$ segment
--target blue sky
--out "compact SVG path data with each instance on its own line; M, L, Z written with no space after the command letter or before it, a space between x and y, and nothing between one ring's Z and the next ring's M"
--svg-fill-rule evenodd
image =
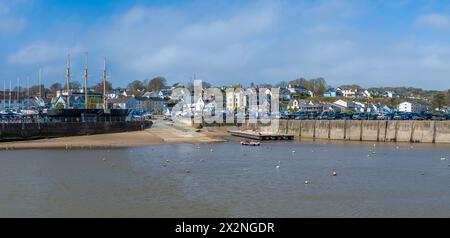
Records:
M219 85L261 83L273 83L283 80L287 81L300 77L324 77L331 86L338 86L342 84L355 83L365 86L411 86L442 90L450 88L450 1L391 0L329 0L231 1L175 1L53 0L0 0L0 80L12 80L14 84L19 76L23 83L28 77L31 83L36 82L38 69L43 68L44 83L64 82L65 63L68 53L72 59L72 79L82 81L83 52L89 51L90 84L99 83L103 58L107 56L109 64L109 78L115 86L124 86L131 80L165 76L170 83L187 82L195 73L198 78Z

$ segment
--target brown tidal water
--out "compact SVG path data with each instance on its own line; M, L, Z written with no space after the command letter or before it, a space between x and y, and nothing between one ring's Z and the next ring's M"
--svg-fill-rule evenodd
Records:
M264 143L259 147L246 147L234 142L194 145L183 144L150 146L141 148L106 150L26 150L0 151L0 217L450 217L450 145L406 144L378 144L374 147L373 143L319 142L296 142ZM329 176L334 169L338 176Z

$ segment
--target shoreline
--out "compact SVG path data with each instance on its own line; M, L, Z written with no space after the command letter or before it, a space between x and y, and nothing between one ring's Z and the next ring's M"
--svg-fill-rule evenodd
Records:
M141 147L154 145L173 144L194 144L215 143L231 141L240 142L243 138L233 136L228 133L229 130L238 130L239 128L235 126L207 127L199 130L186 125L180 124L175 125L171 122L160 120L155 120L153 126L148 129L140 131L101 134L78 136L63 137L22 141L18 141L4 142L0 143L0 151L15 150L38 149L64 149L68 150L85 149L117 149ZM314 142L321 143L328 142L345 144L346 143L381 144L403 145L414 146L438 146L438 144L424 143L398 142L357 141L304 138L297 137L292 141L301 142ZM449 147L450 144L439 144L439 146Z
M199 131L187 126L174 126L169 122L160 120L156 120L151 128L140 131L101 134L78 136L61 137L55 138L5 142L0 143L0 150L40 149L105 149L141 147L150 145L173 144L180 144L185 143L192 144L211 143L224 142L231 139L226 130L201 130Z

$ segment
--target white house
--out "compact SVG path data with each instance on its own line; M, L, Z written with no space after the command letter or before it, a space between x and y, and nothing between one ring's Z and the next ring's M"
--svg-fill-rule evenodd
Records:
M369 90L364 90L363 92L363 96L369 98L371 97L371 92L367 91Z
M205 106L205 104L202 98L200 96L194 106L195 107L195 111L198 112L202 112Z
M288 110L293 110L297 109L298 111L299 107L299 103L297 99L292 100L290 101L288 106Z
M400 103L397 108L399 112L406 112L419 113L427 110L427 106L423 104L418 103L414 103L408 102L405 101L405 102Z
M333 102L332 106L336 107L343 111L352 110L354 110L356 106L354 102L348 102L340 99L334 102Z
M227 92L226 95L226 110L229 111L233 111L237 109L240 109L245 108L247 100L245 99L247 99L243 89L237 89L233 92Z
M352 98L356 96L357 91L352 89L343 89L339 88L336 90L339 90L345 98L346 97L352 97Z

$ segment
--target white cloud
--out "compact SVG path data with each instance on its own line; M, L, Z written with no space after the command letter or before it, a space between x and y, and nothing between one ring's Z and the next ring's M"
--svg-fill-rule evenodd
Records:
M6 0L8 1L4 1L0 2L0 34L1 32L5 33L9 32L10 33L14 33L19 32L24 29L27 23L27 19L25 17L21 16L16 16L15 11L19 5L26 1L14 0Z
M44 63L53 62L57 60L64 60L69 53L78 53L82 52L82 47L78 44L72 46L59 44L60 43L49 43L41 42L25 46L18 51L8 56L8 62L15 64L37 64Z
M153 72L184 72L191 73L196 70L204 70L211 74L217 73L224 70L231 70L243 67L249 59L255 57L261 46L257 39L272 28L277 19L277 8L270 5L264 5L255 7L242 9L224 16L201 19L190 19L186 12L182 12L169 8L157 9L138 6L131 9L115 19L111 26L105 29L101 29L99 35L103 35L108 40L106 45L100 42L94 43L107 47L103 50L115 49L111 52L116 60L120 60L124 69L131 70L135 72L151 74Z
M62 75L66 54L79 54L73 63L74 67L83 64L80 53L84 50L89 50L93 74L97 75L95 69L101 69L101 59L106 55L112 65L111 77L114 84L124 86L128 81L160 75L166 76L170 82L186 82L194 72L204 80L218 85L238 83L274 83L281 80L291 80L297 77L323 77L333 86L349 83L359 83L364 86L397 85L429 87L437 88L439 84L449 87L447 76L450 70L450 44L442 43L438 44L430 40L410 40L410 32L392 32L381 30L376 27L361 27L360 21L366 13L375 9L366 6L364 1L325 1L292 3L278 2L253 2L238 8L217 9L199 13L189 8L136 6L116 15L102 18L102 22L83 27L83 32L67 32L68 26L55 29L59 37L50 36L38 42L25 45L7 57L10 64L26 67L36 64L47 66L49 72ZM411 24L442 29L446 27L445 16L437 17L432 14L419 17Z
M25 28L27 22L25 18L0 18L0 32L18 32Z
M437 29L449 29L450 27L450 16L448 15L433 13L430 14L422 15L417 18L416 24L419 26L423 27L427 27Z

